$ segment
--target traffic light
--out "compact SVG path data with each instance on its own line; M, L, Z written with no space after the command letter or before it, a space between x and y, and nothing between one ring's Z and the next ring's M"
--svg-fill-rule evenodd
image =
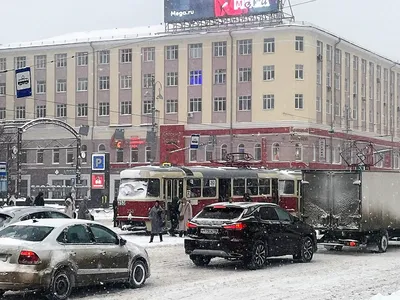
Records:
M116 141L116 148L119 149L123 149L123 142L121 141Z

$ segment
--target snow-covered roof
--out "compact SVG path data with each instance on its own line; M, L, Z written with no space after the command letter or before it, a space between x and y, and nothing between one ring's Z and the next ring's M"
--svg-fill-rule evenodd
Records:
M165 25L156 25L150 26L128 28L119 28L103 30L99 30L80 32L70 33L41 40L17 43L3 44L0 45L0 49L9 49L33 47L46 46L60 45L91 42L120 40L151 37L156 35L158 36L164 34Z

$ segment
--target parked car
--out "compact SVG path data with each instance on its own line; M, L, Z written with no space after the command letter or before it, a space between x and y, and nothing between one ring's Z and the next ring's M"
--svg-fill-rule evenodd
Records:
M247 203L218 203L207 206L188 223L188 237L184 240L185 251L196 266L203 266L209 264L212 258L217 257L232 259L241 259L249 269L255 269L262 268L268 257L275 256L293 255L293 259L303 262L310 262L317 247L317 240L315 230L277 205L269 203Z
M0 231L0 295L10 290L16 291L23 290L39 290L51 299L58 300L68 299L74 287L95 285L112 282L122 282L133 288L142 287L150 274L150 266L148 254L144 249L123 239L110 229L96 222L76 219L33 219L12 224Z
M25 206L9 206L0 208L0 229L8 225L21 221L32 219L63 219L67 218L70 219L70 217L56 208L51 207Z

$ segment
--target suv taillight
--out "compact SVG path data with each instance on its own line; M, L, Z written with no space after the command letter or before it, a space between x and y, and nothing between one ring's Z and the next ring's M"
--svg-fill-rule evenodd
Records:
M19 264L28 265L37 265L41 263L39 256L35 253L36 252L31 251L24 250L20 252L20 255L18 261Z
M197 225L189 221L187 224L187 227L190 228L197 228Z
M226 225L225 224L224 229L231 230L243 230L247 225L243 223L236 223L232 224Z

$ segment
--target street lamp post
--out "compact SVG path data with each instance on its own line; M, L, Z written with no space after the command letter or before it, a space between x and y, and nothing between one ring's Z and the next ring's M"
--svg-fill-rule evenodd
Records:
M153 77L152 82L152 96L151 117L151 130L152 131L148 132L147 140L150 145L151 153L150 162L154 164L157 145L157 136L156 129L157 131L156 114L156 100L162 100L163 98L162 94L161 93L163 86L161 82L159 81L155 81L155 77ZM158 94L156 97L156 89L157 83L159 86L158 90Z

